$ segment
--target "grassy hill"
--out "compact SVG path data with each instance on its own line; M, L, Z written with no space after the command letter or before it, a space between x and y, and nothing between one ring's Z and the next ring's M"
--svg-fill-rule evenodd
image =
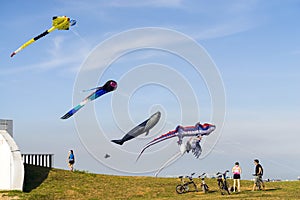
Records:
M176 185L180 183L178 178L173 178L138 177L103 175L79 171L72 172L59 169L49 169L33 166L26 166L25 185L24 192L12 191L5 193L6 198L38 200L44 200L82 199L86 200L107 199L179 199L240 199L300 199L300 195L299 191L300 185L300 181L282 182L270 182L266 183L266 191L251 191L253 182L244 180L241 183L241 192L228 195L221 195L217 188L217 181L214 179L207 179L206 181L211 190L207 195L200 192L191 192L179 195L175 190ZM196 183L200 184L200 179L195 179ZM232 179L228 182L232 185Z

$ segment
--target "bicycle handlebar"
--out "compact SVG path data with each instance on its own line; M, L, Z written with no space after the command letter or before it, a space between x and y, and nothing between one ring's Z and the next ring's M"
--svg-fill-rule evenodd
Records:
M225 174L229 172L229 170L227 170L223 173L219 172L216 173L219 174Z
M187 175L187 176L184 177L186 178L193 179L193 177L191 176L195 175L194 171L193 174L192 172L190 176ZM184 176L180 176L177 178L183 178ZM201 176L205 174L204 172Z
M226 177L226 173L230 172L228 171L230 170L226 170L224 173L218 172L215 174L218 176L224 175L222 176Z

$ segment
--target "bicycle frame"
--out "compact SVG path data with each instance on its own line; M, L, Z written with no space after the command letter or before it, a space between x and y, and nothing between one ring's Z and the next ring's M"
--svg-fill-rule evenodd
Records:
M229 170L227 170L223 173L219 172L215 175L217 175L218 186L222 195L226 194L224 193L230 194L229 189L229 185L227 181L227 177L226 175L228 171L229 173Z
M184 177L189 179L188 182L185 181L183 176L179 176L180 180L181 180L181 184L177 185L176 188L176 192L179 194L181 194L185 192L189 192L190 190L189 186L191 183L194 187L196 192L197 191L198 191L197 187L194 181L193 182L193 178L192 176L196 173L192 173L191 176L188 176Z
M201 179L201 188L204 193L207 193L209 189L208 185L205 183L205 177L206 173L204 173L197 178Z

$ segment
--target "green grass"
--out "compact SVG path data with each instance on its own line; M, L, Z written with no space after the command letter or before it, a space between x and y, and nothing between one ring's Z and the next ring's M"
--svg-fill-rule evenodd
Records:
M59 169L49 169L31 166L26 166L25 187L24 192L12 191L4 193L8 196L21 199L40 200L44 200L82 199L86 200L109 199L131 199L135 200L140 199L197 199L270 199L300 199L300 194L298 190L300 187L300 181L282 182L270 182L266 183L266 190L262 191L251 191L253 182L244 180L241 181L241 192L228 195L221 195L217 188L217 181L214 179L205 179L210 188L210 192L206 194L199 192L191 192L179 195L175 190L176 185L180 183L179 179L175 178L134 177L126 176L117 176L94 174L83 171L78 171L72 172ZM200 179L195 179L196 183L200 184ZM232 185L232 179L228 182Z

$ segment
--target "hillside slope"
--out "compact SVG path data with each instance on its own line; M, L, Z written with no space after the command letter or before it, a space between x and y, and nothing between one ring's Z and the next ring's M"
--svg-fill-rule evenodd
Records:
M266 183L266 190L252 192L251 189L253 182L244 180L241 183L241 193L234 193L230 195L221 195L217 188L217 181L214 179L207 179L206 181L211 190L207 195L200 192L191 192L179 195L175 190L176 185L180 183L178 178L165 178L143 177L120 176L102 175L79 171L72 172L59 169L49 169L32 166L26 166L26 172L24 192L8 192L9 196L15 199L18 197L21 199L40 200L45 199L49 200L76 199L92 200L101 199L184 199L269 199L300 199L300 194L297 189L300 188L300 181L284 182L274 182ZM200 180L196 178L195 180L197 184L200 184ZM233 180L229 180L230 185Z

